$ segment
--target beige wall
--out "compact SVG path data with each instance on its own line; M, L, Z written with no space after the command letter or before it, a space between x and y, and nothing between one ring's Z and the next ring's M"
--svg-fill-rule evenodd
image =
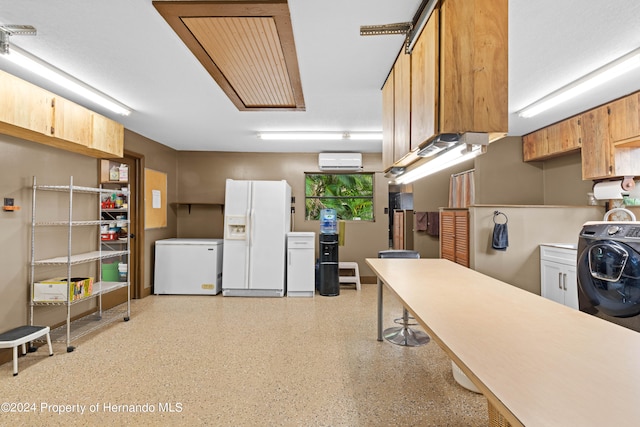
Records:
M225 180L228 178L242 180L286 180L292 188L292 195L295 199L294 230L319 232L319 221L306 221L304 217L304 172L318 172L317 159L318 155L314 153L227 153L205 152L178 152L178 194L181 202L224 203ZM339 258L343 261L355 261L359 263L361 276L374 276L363 260L368 257L377 257L377 252L388 248L388 221L383 209L388 206L388 188L387 181L380 172L375 174L375 219L374 223L353 221L347 222L345 231L346 241L345 246L339 248ZM217 205L192 205L190 215L186 206L178 207L178 237L200 237L223 238L223 219L221 207ZM381 170L381 154L363 154L364 171L374 172Z
M143 155L144 159L142 167L165 173L167 174L167 199L169 204L177 200L177 167L176 150L172 149L131 131L125 129L125 150ZM153 282L154 257L156 240L176 237L177 231L177 217L175 208L170 205L167 211L167 226L163 228L145 229L143 246L144 266L144 288L149 291ZM143 197L143 189L144 183L140 184L139 194ZM144 199L139 201L144 204Z
M3 331L16 326L28 323L29 281L29 271L31 247L32 182L35 175L38 184L59 185L69 185L70 175L73 175L75 185L96 187L98 179L96 159L64 151L0 134L0 202L5 197L15 198L15 204L22 208L16 212L0 211L0 246L2 250L0 261L0 329ZM37 199L38 215L43 215L47 218L68 218L69 207L68 198L64 193L39 192ZM38 239L41 243L35 256L43 257L52 256L58 248L57 238L66 249L66 234L60 230L47 230L47 239ZM88 219L97 216L97 199L89 199L89 205L80 202L82 196L78 195L74 204L74 213ZM66 312L62 310L54 312L45 308L38 311L39 318L50 319L60 321L66 317ZM66 271L55 268L38 268L36 279L66 275ZM73 241L78 245L85 246L92 238L95 243L98 233L91 235L85 230L78 230L81 238ZM91 270L80 271L85 274L96 274ZM77 312L81 304L73 307Z
M602 206L535 206L494 205L470 208L470 241L471 267L475 270L539 295L540 291L540 266L539 245L545 243L556 243L577 244L579 233L583 224L588 221L600 220L605 212ZM494 250L491 246L494 225L493 214L496 209L508 217L508 229L509 245L506 251Z

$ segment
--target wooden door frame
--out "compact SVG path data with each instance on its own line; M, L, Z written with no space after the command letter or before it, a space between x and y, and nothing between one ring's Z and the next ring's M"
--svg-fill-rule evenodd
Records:
M131 282L133 285L131 289L131 297L137 299L143 298L151 294L151 288L145 288L145 267L145 246L144 217L145 213L144 198L144 177L145 159L144 155L125 149L124 156L134 161L136 165L135 170L135 176L133 180L130 179L130 185L135 185L134 193L135 197L134 212L135 223L130 226L130 231L135 237L130 241L133 248L133 253L136 257L134 270L129 272Z

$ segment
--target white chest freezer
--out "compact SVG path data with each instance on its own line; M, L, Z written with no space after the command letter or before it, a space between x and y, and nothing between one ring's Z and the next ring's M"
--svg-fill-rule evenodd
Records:
M174 238L155 241L154 294L182 294L205 295L216 295L221 291L222 277L223 239L195 239Z

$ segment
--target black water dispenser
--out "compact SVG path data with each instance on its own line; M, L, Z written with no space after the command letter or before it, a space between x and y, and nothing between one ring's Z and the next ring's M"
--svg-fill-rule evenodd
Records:
M322 209L320 221L321 227L319 237L319 293L323 296L336 296L340 294L339 274L337 220L335 210L331 209Z

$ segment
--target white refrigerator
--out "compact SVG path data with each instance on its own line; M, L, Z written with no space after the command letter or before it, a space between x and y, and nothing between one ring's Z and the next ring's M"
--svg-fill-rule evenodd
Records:
M172 238L155 241L154 294L181 294L204 295L215 295L221 292L222 277L223 239Z
M227 179L225 188L224 247L222 289L223 296L283 297L286 289L286 234L291 230L291 189L286 181L255 181Z

